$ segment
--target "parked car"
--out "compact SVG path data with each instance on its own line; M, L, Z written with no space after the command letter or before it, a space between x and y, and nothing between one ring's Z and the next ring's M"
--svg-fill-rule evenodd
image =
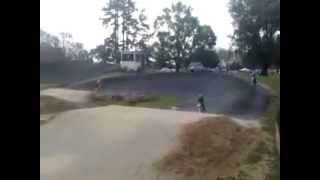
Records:
M189 72L189 69L185 68L182 68L178 71L183 72Z
M247 68L243 68L239 70L242 72L251 72L251 70Z
M166 68L167 67L160 69L160 72L174 72L174 69Z
M225 68L221 68L220 71L222 72L226 72L228 70Z
M201 63L191 63L189 69L190 72L204 72L205 70L205 69Z
M232 74L237 74L239 72L236 70L235 70L228 71Z
M210 68L203 68L203 72L212 72L212 69Z
M218 73L219 72L219 68L215 67L217 68L211 68L210 71L213 72Z

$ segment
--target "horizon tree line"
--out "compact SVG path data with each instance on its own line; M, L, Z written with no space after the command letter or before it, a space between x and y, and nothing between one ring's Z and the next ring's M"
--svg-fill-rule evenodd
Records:
M58 36L54 36L40 30L40 50L42 53L41 58L44 59L45 54L51 54L56 56L55 60L61 59L78 60L88 60L97 59L103 62L112 61L116 63L120 63L120 55L121 51L141 50L146 52L148 59L154 59L156 67L165 67L174 64L174 67L177 72L184 68L188 68L191 62L198 61L207 67L216 67L220 59L232 63L239 63L245 66L262 69L262 75L267 75L270 67L275 67L280 68L280 0L230 0L229 5L229 11L233 20L233 25L235 30L232 36L232 46L235 48L225 49L215 49L217 37L209 25L201 24L198 18L192 14L192 8L180 2L174 3L170 7L164 8L162 12L154 21L152 31L150 25L146 23L147 18L144 9L138 9L134 0L108 0L105 7L101 8L105 15L101 20L103 25L112 32L105 38L104 43L90 50L89 52L84 49L82 44L77 42L72 42L72 35L69 33L62 33Z

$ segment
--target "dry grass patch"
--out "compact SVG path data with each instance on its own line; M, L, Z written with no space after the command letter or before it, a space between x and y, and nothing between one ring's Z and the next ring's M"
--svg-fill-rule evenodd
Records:
M258 136L258 130L255 128L250 128L241 126L226 117L222 116L220 117L213 117L205 118L196 122L187 124L183 127L179 137L180 143L175 149L160 160L157 165L162 171L172 171L181 174L185 177L196 176L205 176L211 173L212 171L219 172L215 178L223 172L233 172L237 170L242 162L245 155L249 150L253 143L255 143ZM206 178L212 178L216 175L211 175Z
M44 95L40 96L40 114L49 114L56 113L69 110L81 108L82 106L78 104L64 100L60 99L50 96L49 96Z

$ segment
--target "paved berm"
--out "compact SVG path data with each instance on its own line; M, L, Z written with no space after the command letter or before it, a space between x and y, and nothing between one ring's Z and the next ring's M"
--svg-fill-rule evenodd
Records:
M269 93L259 86L255 87L251 86L250 84L231 75L220 74L216 73L208 73L201 72L197 73L168 73L148 74L134 75L103 79L103 91L107 94L128 94L132 93L143 94L149 94L172 95L178 97L178 106L180 110L193 111L197 111L197 107L196 107L198 94L203 94L205 98L205 102L208 112L235 116L246 119L256 119L264 111L267 106L269 98ZM78 89L94 89L96 85L94 81L83 84L77 86Z

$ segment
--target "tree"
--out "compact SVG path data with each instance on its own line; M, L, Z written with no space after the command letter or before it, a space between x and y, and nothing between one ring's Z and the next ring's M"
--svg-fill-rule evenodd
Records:
M280 31L280 0L231 0L229 10L234 20L234 24L235 30L233 38L242 57L244 64L254 65L259 65L262 69L262 75L268 75L268 68L276 61L274 60L277 56L277 52L278 50L280 55L280 50L277 46L277 35ZM280 34L279 39L280 41Z
M64 50L61 46L60 48L60 41L58 37L50 34L40 29L40 62L43 63L51 63L62 62L66 60L66 58Z
M73 60L84 61L88 60L88 51L84 49L83 44L78 42L73 41L73 37L71 33L63 32L61 33L59 33L60 41L60 46L64 51L65 55L68 60Z
M69 52L71 59L72 60L85 61L89 59L88 54L87 49L86 51L83 47L83 44L78 42L74 42L76 43L71 43Z
M110 60L112 57L112 49L110 48L108 48L104 45L98 45L96 48L91 50L89 54L90 57L94 59L98 60L105 63L105 62L110 61Z
M146 43L148 42L153 35L153 33L149 34L150 26L144 22L148 19L147 18L144 13L145 12L144 8L143 10L141 10L139 15L138 16L138 23L134 26L135 28L135 30L133 34L134 39L133 37L132 43L133 47L137 47L142 50L148 50Z
M202 49L198 49L195 53L191 55L190 59L192 60L190 61L200 61L204 67L212 68L217 67L217 66L219 63L220 62L219 57L215 51L213 50L209 50L201 48Z
M274 63L277 69L280 69L280 35L281 34L277 35L275 44L274 48L274 52L275 54Z
M170 44L167 43L169 42L168 37L169 37L167 32L159 32L158 34L157 32L158 41L160 42L155 42L152 46L152 50L151 55L155 60L156 58L156 66L161 67L166 67L169 63L171 59L170 50Z
M238 70L242 68L242 67L241 63L237 61L233 61L232 63L228 64L228 69L231 70Z
M59 33L60 37L53 35L50 34L40 29L40 61L43 62L62 62L74 60L85 61L89 59L88 54L88 52L84 49L82 44L78 42L73 42L72 39L72 35L69 33Z
M58 47L54 47L49 44L50 43L43 42L41 43L40 44L40 63L59 63L67 61L64 53L63 48Z
M113 52L113 58L116 59L116 62L119 62L120 58L119 46L124 51L136 48L141 41L146 42L150 37L148 34L149 26L145 23L146 17L143 13L145 12L143 10L137 15L138 10L135 6L135 3L131 0L110 0L106 7L102 9L105 13L105 17L103 19L103 24L108 27L113 25L113 32L106 40L105 45L109 45ZM121 30L122 38L121 44L119 41L119 30ZM135 17L136 14L138 17Z
M55 47L56 48L60 46L61 44L61 43L58 37L50 34L40 29L40 44L43 43L45 43L52 47Z
M69 47L72 43L72 34L66 32L63 32L59 33L59 35L61 40L62 46L62 48L66 49L70 48Z
M221 48L217 50L217 54L219 57L219 59L227 63L231 61L232 61L232 52L231 52L227 49Z
M176 71L179 72L180 68L183 66L187 68L190 63L190 56L194 53L200 48L209 49L213 48L216 42L216 37L210 26L205 25L201 26L198 19L192 15L192 11L191 7L185 5L180 2L172 5L171 8L165 8L162 15L157 18L154 24L155 29L158 29L157 35L158 39L158 43L162 50L169 51L165 54L168 56L168 61L174 60L175 64ZM160 62L164 60L160 58Z
M121 5L120 1L116 0L109 0L109 1L106 6L102 9L105 14L104 15L103 22L102 22L106 27L113 26L113 32L110 36L108 40L110 41L108 42L113 44L113 51L112 55L116 62L120 61L119 60L118 58L119 50L119 42L118 38L119 28L119 17L120 19L119 11L121 7Z
M232 70L238 69L239 66L240 68L241 63L241 59L238 54L237 51L234 50L232 46L228 49L223 48L219 48L217 51L217 55L219 56L220 61L224 62L226 64L226 68Z

